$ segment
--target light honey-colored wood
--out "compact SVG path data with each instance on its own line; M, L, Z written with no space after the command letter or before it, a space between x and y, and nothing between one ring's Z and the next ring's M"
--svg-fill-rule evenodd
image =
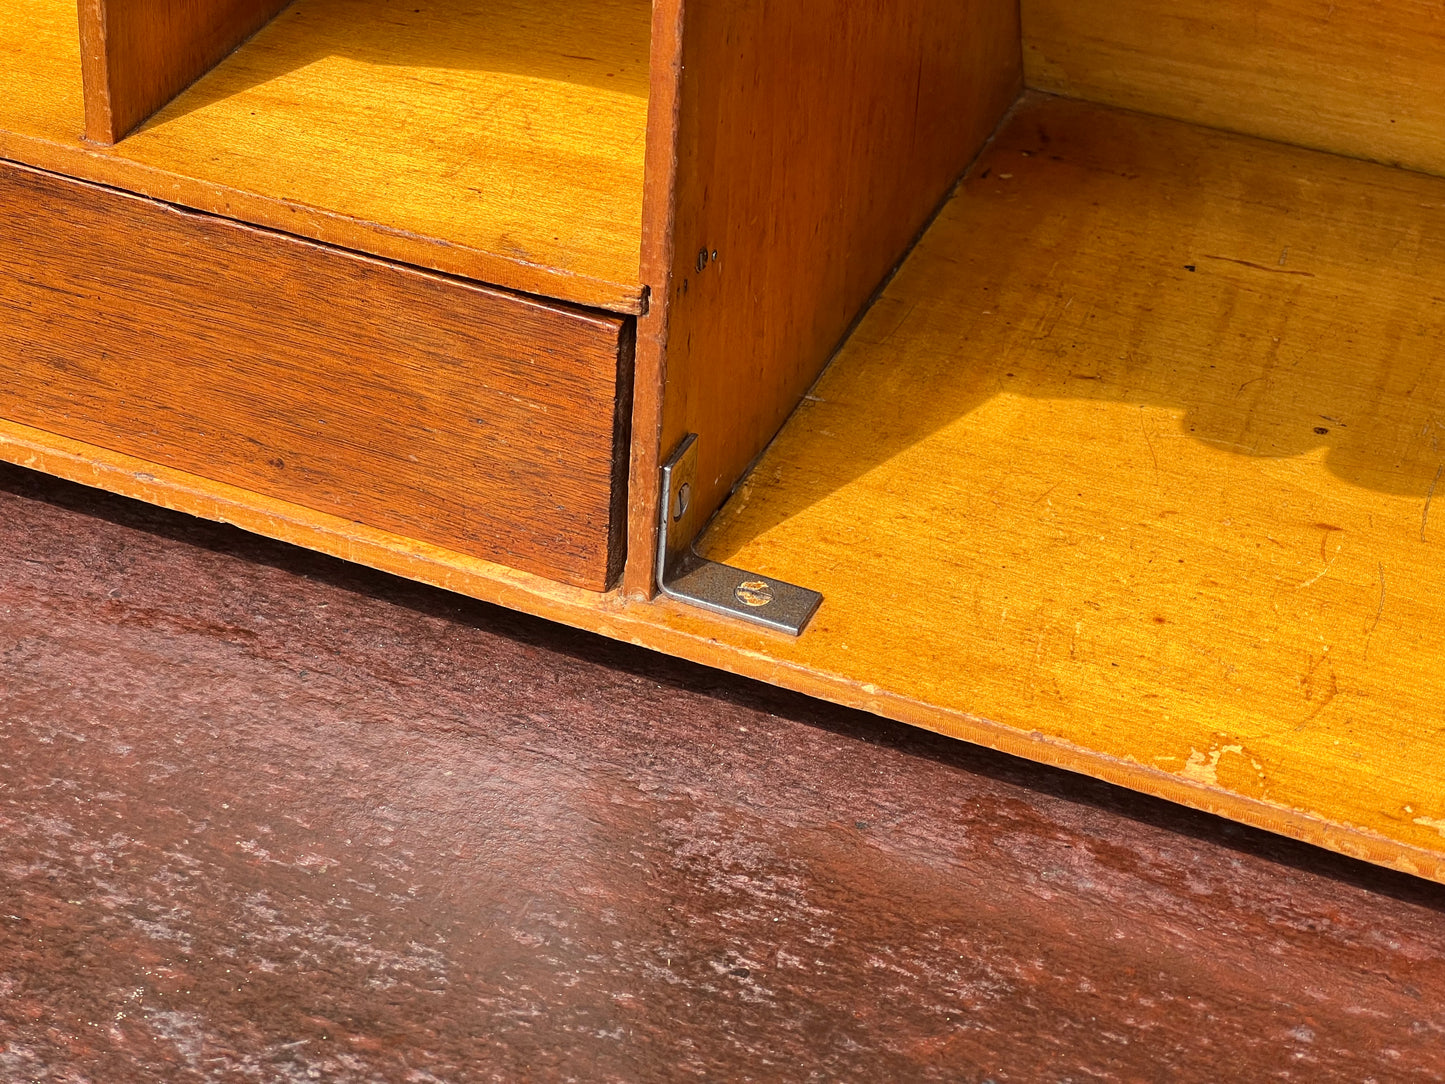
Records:
M1436 173L1445 173L1445 7L1436 0L1115 0L1022 0L1026 74L1031 87Z
M6 0L0 19L0 157L15 157L14 148L20 141L73 142L81 139L84 127L81 62L75 4L54 0Z
M479 5L463 0L300 0L115 148L84 144L79 111L61 114L62 88L79 92L75 5L64 0L24 0L25 32L0 29L0 50L17 54L26 70L0 75L24 90L20 104L0 103L0 156L326 242L506 287L621 312L639 312L645 304L639 274L643 164L647 107L649 6L646 0L591 0L584 4L506 0Z
M986 719L1038 744L1072 750L1062 762L1089 772L1108 762L1138 787L1159 793L1158 774L1210 790L1231 810L1243 799L1344 832L1445 855L1445 180L1062 100L1032 100L1016 114L721 517L703 548L708 556L820 590L827 599L809 631L774 654L862 688L932 706L936 720Z
M654 52L654 72L676 96L676 119L659 115L655 133L676 136L672 158L657 157L647 213L651 221L668 223L670 247L649 264L659 309L641 333L637 387L665 386L659 411L635 419L634 502L627 583L639 593L651 590L657 466L690 431L700 434L697 503L715 508L795 406L877 287L902 255L1017 94L1022 79L1015 0L904 0L883 4L855 0L687 3L663 3L659 31L677 40L671 55Z

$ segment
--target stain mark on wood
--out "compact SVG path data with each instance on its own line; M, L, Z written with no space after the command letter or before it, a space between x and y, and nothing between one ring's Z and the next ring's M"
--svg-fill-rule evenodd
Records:
M1300 680L1306 702L1313 703L1313 708L1305 718L1296 726L1296 730L1303 728L1318 717L1335 699L1339 691L1337 676L1326 647L1324 651L1318 659L1312 659L1306 672Z
M1315 526L1325 533L1321 536L1320 550L1322 562L1328 565L1329 561L1327 554L1327 544L1330 534L1334 532L1342 532L1345 528L1325 523L1317 523Z

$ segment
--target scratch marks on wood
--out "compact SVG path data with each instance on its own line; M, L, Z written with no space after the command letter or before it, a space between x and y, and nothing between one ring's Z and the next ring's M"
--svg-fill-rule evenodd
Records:
M1224 786L1236 790L1244 788L1258 795L1263 793L1267 783L1267 777L1262 764L1239 743L1217 744L1225 736L1220 733L1207 754L1191 746L1189 757L1179 774L1198 783L1213 787ZM1243 770L1243 764L1237 761L1228 762L1230 766L1229 781L1223 784L1220 779L1221 760L1225 754L1232 754L1249 764L1254 776Z
M1379 594L1377 608L1372 622L1366 634L1364 646L1364 657L1367 661L1370 640L1380 620L1385 602L1386 590L1383 569L1383 562L1378 562L1377 566L1379 581Z
M1242 746L1231 745L1213 749L1207 754L1191 747L1189 756L1180 774L1187 778L1211 787L1219 786L1218 773L1218 766L1221 755L1226 752L1242 753Z
M1309 587L1327 575L1330 570L1337 559L1342 548L1342 544L1338 544L1334 556L1328 559L1324 568L1314 576L1296 586L1296 590L1301 590Z
M1204 259L1231 263L1257 270L1273 273L1309 277L1315 277L1314 273L1308 271L1269 266L1242 259L1213 255L1204 255Z
M1306 703L1311 705L1311 710L1294 729L1299 730L1319 716L1333 701L1339 693L1338 680L1326 649L1318 659L1312 658L1304 675L1299 679Z
M1141 406L1139 418L1142 433L1150 451L1153 464L1156 488L1162 488L1160 477L1160 466L1154 442L1149 432L1143 406Z
M1434 493L1442 475L1445 470L1445 462L1438 467L1435 476L1428 490L1422 512L1422 520L1420 532L1420 541L1425 543L1430 508Z
M1445 838L1445 819L1432 818L1421 816L1413 819L1412 823L1423 826L1433 828L1440 834L1442 838Z

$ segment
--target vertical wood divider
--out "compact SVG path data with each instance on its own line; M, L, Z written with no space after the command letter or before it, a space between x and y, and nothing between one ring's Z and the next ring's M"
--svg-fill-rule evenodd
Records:
M78 7L85 114L85 139L110 146L121 139L235 49L285 7L290 0L79 0Z
M704 4L659 0L654 9L653 69L642 265L652 307L639 326L627 592L652 594L659 462L689 431L700 434L698 479L692 499L715 510L803 397L850 327L1017 96L1023 83L1017 0L720 0Z
M650 44L650 79L642 225L640 280L649 291L647 311L639 317L635 350L628 501L627 556L622 590L630 596L648 598L653 596L660 494L661 440L674 244L683 30L686 16L686 0L654 0Z

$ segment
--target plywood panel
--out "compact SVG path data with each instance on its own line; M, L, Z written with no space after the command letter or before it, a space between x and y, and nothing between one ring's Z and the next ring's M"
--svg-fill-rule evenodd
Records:
M1031 87L1437 173L1445 173L1445 6L1430 0L1149 0L1022 0L1026 72Z
M648 0L589 0L587 4L454 0L300 0L117 147L103 148L82 143L79 123L38 125L23 119L0 133L0 156L302 236L518 290L632 314L644 308L639 251L647 93ZM75 35L75 8L63 0L27 0L48 29L61 25Z
M1332 840L1378 855L1390 845L1443 855L1445 848L1445 298L1445 181L1063 100L1035 100L1012 120L724 513L705 545L706 555L820 590L827 600L802 640L769 647L773 658L854 683L859 695L914 703L901 715L970 737L1011 733L1010 748L1172 797L1188 786L1213 795L1199 804L1277 828L1302 815Z
M674 203L648 209L657 219L675 209L667 278L650 281L655 297L667 291L666 361L643 352L638 385L665 379L665 403L657 445L650 441L660 422L638 420L639 439L647 441L634 473L633 486L652 486L659 452L666 456L688 431L701 434L698 501L714 508L791 411L867 300L904 251L1014 97L1021 77L1016 6L1008 0L801 3L732 2L682 5ZM631 585L647 590L654 523L645 513L633 519ZM676 71L659 57L653 66L665 78Z
M285 6L288 0L92 0L79 0L79 23L84 72L87 139L102 143L113 144L210 68Z
M596 590L606 587L619 569L631 321L524 299L342 253L10 165L0 167L0 417L402 535Z

